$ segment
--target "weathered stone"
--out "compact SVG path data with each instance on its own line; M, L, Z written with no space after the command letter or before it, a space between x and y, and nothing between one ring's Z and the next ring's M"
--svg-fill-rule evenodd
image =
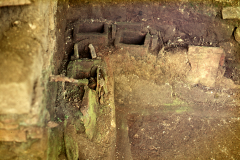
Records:
M153 35L152 39L151 48L153 50L155 50L158 46L158 36L157 35Z
M0 77L0 99L1 103L0 108L0 114L20 114L29 113L33 97L34 85L36 81L37 77L39 77L41 73L41 65L42 65L40 56L41 52L41 45L36 41L32 41L31 37L27 38L23 38L21 34L16 36L14 32L9 34L9 39L3 42L2 43L0 59L4 60L0 64L0 74L5 76ZM17 41L13 42L12 38L21 40L21 46ZM6 48L12 47L11 51ZM22 31L23 35L25 31Z
M0 132L0 141L11 141L22 142L26 142L26 134L25 130L7 130L1 129Z
M97 95L96 91L89 89L91 88L86 87L84 95L82 102L82 106L81 109L80 109L83 115L83 122L85 127L85 131L89 139L92 139L95 131L96 121L97 116L96 118L97 108Z
M0 3L0 8L1 6L5 6L20 5L24 5L31 4L31 1L29 0L1 0Z
M191 65L191 70L187 76L187 81L192 85L200 83L208 87L214 87L215 85L215 80L217 76L217 73L221 56L225 53L224 52L222 48L212 47L204 47L194 46L190 46L188 52L188 56L189 62Z
M114 41L116 34L116 25L114 23L112 26L112 38Z
M77 43L75 44L74 45L74 57L75 59L79 59L78 45L78 43Z
M95 49L92 44L88 44L90 45L87 47L89 47L92 59L98 58L97 57Z
M47 127L52 128L54 128L58 126L59 124L52 121L50 121L47 123Z
M235 30L234 34L235 40L240 43L240 27L239 27Z
M39 127L30 127L26 129L28 131L27 134L28 132L27 137L30 138L35 139L39 139L43 137L43 128Z
M224 9L223 7L222 14L223 19L240 19L240 7L225 7Z
M73 160L77 160L79 159L79 155L78 142L75 137L76 135L76 130L74 126L75 125L69 125L67 126L66 126L65 130L64 139L64 143L65 145L67 158Z
M96 60L88 59L90 60L86 60L78 59L80 60L70 61L67 68L67 77L69 77L77 79L81 79L88 78L94 75L91 74L95 74L91 72L97 71L93 69L94 67L95 66L100 65L100 66L102 65L102 61L97 59Z
M73 25L75 25L73 33L74 41L77 42L82 43L78 41L88 40L88 44L90 43L94 45L107 45L108 43L109 25L107 24L96 22L92 23L92 22L87 23L83 23L78 21ZM80 48L80 44L78 44L79 46ZM81 52L79 49L79 53Z
M8 130L13 129L17 129L19 125L17 124L5 124L0 122L0 129L4 129Z
M149 33L145 33L134 31L118 31L116 37L115 42L114 40L114 45L119 48L125 49L132 55L138 57L146 56L150 42L150 38L151 38Z

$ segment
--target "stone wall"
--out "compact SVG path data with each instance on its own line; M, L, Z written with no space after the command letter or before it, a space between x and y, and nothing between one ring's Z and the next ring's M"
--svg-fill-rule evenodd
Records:
M48 1L50 0L24 1L9 0L0 2L0 31L0 102L0 149L0 154L2 159L46 159L47 143L47 132L44 126L49 116L46 108L44 95L48 82L48 77L53 71L52 63L51 60L56 49L55 20L55 15L57 8L57 0ZM12 144L18 142L16 146Z

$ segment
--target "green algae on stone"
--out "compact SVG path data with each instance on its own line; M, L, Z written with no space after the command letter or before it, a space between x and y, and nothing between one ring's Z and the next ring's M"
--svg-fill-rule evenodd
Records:
M84 59L78 59L80 60L70 61L67 68L67 76L71 78L78 78L77 74L78 75L80 73L90 73L93 67L96 66L100 66L102 65L102 61L100 60Z
M68 135L65 135L64 138L65 142L66 154L68 159L71 160L78 160L79 156L78 146L77 142L73 139L74 138Z
M85 92L84 96L83 101L85 100L87 104L86 109L87 109L86 113L83 113L83 121L85 128L86 135L87 135L89 139L92 139L95 132L96 121L97 113L97 105L98 107L97 99L97 95L96 91L92 90L91 89L87 87L85 91Z
M178 98L177 98L173 100L173 103L165 104L163 105L168 106L170 106L183 105L187 103Z
M182 106L178 108L174 111L177 113L181 113L189 111L189 107L185 106Z
M63 146L64 144L59 133L60 133L60 129L58 128L52 128L54 129L49 129L48 134L49 139L48 143L47 158L48 156L47 160L58 160L58 156L63 152L63 148L65 148Z

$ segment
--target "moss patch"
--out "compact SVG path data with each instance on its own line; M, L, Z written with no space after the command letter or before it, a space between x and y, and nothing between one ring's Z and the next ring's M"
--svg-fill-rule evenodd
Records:
M65 141L66 153L68 159L71 160L78 160L79 155L78 150L78 145L76 141L70 136L66 135L65 137Z
M92 139L95 132L96 121L97 113L97 105L98 107L97 102L97 95L96 91L92 90L88 88L87 88L85 92L85 95L83 96L87 96L88 100L88 108L87 113L84 117L83 115L83 120L85 128L85 131L89 139Z

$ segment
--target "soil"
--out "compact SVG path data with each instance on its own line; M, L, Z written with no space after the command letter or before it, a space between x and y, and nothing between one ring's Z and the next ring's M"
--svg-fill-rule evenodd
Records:
M185 80L187 74L191 68L187 58L187 45L222 47L225 51L225 64L220 64L225 72L224 77L232 80L235 85L239 85L239 45L234 39L231 29L239 25L239 20L230 20L222 21L221 16L221 10L224 4L214 3L183 3L157 2L131 3L127 2L121 3L102 3L96 4L70 1L68 5L59 3L58 16L60 33L59 37L59 62L62 59L58 74L66 75L66 67L73 53L73 32L74 24L77 20L86 21L90 20L110 24L117 22L141 22L145 28L152 35L160 33L159 46L153 50L149 49L148 54L138 57L127 49L117 48L113 46L114 39L110 36L108 46L97 49L97 56L107 63L109 72L113 72L114 84L111 84L114 89L114 94L116 121L116 144L114 157L109 157L104 152L108 147L102 148L107 141L98 144L84 137L84 126L80 126L77 134L74 130L69 129L67 135L79 136L81 141L81 146L90 149L84 149L85 155L80 155L79 159L115 159L180 159L240 159L239 145L240 141L238 134L240 130L239 124L240 114L238 102L239 93L237 89L230 89L227 84L219 84L211 88L199 84L194 86L188 85ZM58 82L59 88L56 106L56 110L51 112L51 116L57 121L66 119L65 115L80 114L70 119L73 125L81 122L73 122L83 114L79 112L80 105L76 106L72 94L82 98L81 88L77 88L76 93L70 93L66 103L62 101L61 83ZM89 58L90 54L86 50L85 54L80 54L80 58ZM104 125L106 117L101 117L99 123ZM106 128L99 126L98 131L103 132ZM67 158L63 150L60 159ZM65 20L59 17L66 16ZM108 113L107 109L102 113ZM70 88L75 86L66 85ZM111 29L109 35L112 35Z

